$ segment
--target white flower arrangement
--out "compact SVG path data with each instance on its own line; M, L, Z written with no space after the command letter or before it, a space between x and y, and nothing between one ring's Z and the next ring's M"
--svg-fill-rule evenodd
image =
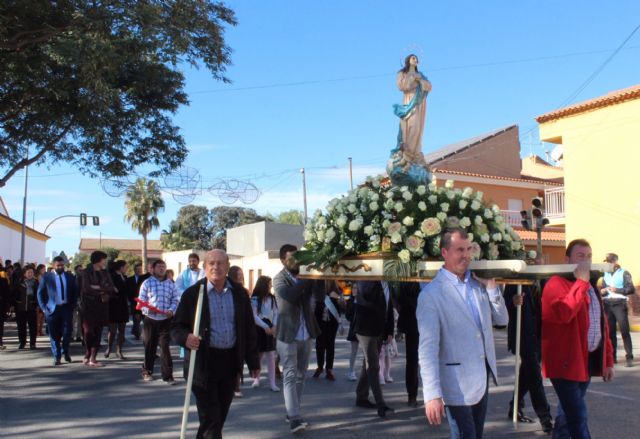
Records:
M473 244L472 253L475 259L523 259L527 256L519 236L504 220L497 206L484 204L482 200L483 194L468 188L454 188L454 181L448 181L442 186L432 184L415 186L390 187L386 177L367 177L365 184L343 196L332 200L328 203L325 213L316 212L304 231L305 246L296 254L301 263L312 264L324 268L333 265L344 256L384 251L394 253L404 263L424 258L440 258L439 246L442 232L446 227L460 227L466 229Z

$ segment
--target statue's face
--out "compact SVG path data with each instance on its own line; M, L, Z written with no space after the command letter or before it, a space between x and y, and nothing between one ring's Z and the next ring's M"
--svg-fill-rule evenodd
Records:
M409 60L409 64L412 66L417 67L418 63L419 63L418 58L414 55L412 56L411 56Z

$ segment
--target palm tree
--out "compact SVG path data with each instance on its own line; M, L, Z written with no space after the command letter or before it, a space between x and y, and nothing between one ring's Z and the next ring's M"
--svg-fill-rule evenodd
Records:
M126 192L125 206L127 210L125 216L125 220L131 223L133 229L142 235L142 263L145 270L147 266L147 234L154 229L159 227L158 213L164 210L164 204L159 187L155 181L142 178L138 178L135 183L129 186Z

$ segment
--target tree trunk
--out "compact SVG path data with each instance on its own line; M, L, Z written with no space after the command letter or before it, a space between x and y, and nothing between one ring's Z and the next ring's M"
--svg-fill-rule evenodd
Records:
M142 259L143 269L147 271L147 234L143 232L142 237Z

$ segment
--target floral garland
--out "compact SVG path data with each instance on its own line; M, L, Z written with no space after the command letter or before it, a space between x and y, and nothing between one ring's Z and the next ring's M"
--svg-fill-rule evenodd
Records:
M464 189L454 188L454 182L450 180L440 187L433 184L415 186L389 186L388 179L382 176L368 177L364 184L352 190L345 196L331 200L324 213L318 209L305 229L304 236L306 243L303 249L297 253L297 259L304 265L312 264L321 269L330 267L346 256L377 252L389 252L405 264L422 259L441 258L440 247L441 232L447 228L458 227L466 230L473 244L473 258L494 260L535 258L534 251L527 254L519 236L505 221L497 205L488 206L482 199L483 193L468 187Z

